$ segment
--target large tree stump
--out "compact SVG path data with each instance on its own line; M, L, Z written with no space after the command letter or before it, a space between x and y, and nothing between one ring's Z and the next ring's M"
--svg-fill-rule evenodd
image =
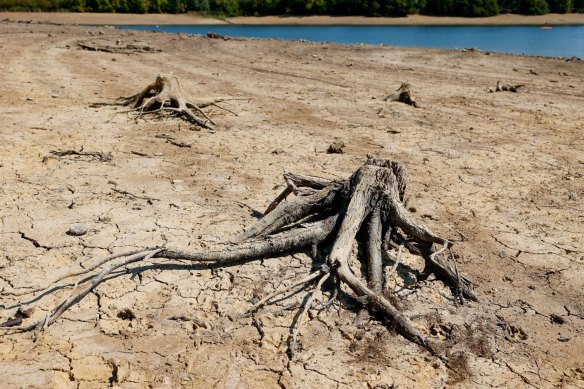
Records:
M57 290L56 284L69 277L81 276L74 289L62 303L47 314L44 319L26 326L13 327L14 330L44 329L56 320L64 312L79 301L116 269L134 263L147 260L209 262L219 264L270 257L296 249L312 247L313 252L328 246L331 252L316 271L292 286L318 281L317 285L304 306L291 336L290 351L294 352L297 335L316 292L331 275L339 283L344 283L352 290L356 299L371 310L388 319L404 337L435 353L431 345L406 316L398 310L382 292L382 249L393 247L397 253L392 271L397 267L403 249L424 258L426 265L422 277L432 273L449 285L462 301L463 296L476 302L477 298L468 281L447 265L447 258L452 242L437 235L413 217L405 205L406 176L404 168L397 162L369 156L366 162L348 180L332 180L288 173L284 175L288 186L270 205L262 219L244 231L230 242L213 249L184 250L168 247L163 247L114 255L83 271L63 275L45 287L28 290L27 295L48 289ZM363 280L356 276L349 264L349 257L356 238L364 236L368 280ZM290 288L274 292L249 309L254 312L274 297L285 292ZM282 201L292 193L297 195L291 201Z
M185 98L177 76L170 74L159 74L156 78L155 82L149 85L139 93L131 96L118 99L117 104L129 106L132 111L138 112L138 118L146 114L151 114L164 112L168 112L180 116L189 121L202 127L214 130L215 122L211 119L202 111L202 107L194 104ZM217 101L207 104L208 105L214 104ZM203 117L198 116L196 112Z

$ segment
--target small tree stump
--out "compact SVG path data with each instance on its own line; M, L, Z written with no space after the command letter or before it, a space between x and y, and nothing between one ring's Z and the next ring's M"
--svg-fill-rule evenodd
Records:
M515 85L504 83L500 81L498 81L495 90L495 92L506 91L514 92L514 93L518 92L519 89L525 86L525 84L519 84Z
M399 88L395 92L390 94L383 98L383 101L395 101L403 103L419 108L419 106L415 100L414 96L410 89L411 85L406 82L401 84Z

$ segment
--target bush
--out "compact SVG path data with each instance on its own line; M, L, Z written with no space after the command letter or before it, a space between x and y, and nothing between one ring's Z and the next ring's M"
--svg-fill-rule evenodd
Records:
M546 0L519 0L519 13L527 15L540 15L544 14L549 13L549 7Z
M571 12L572 8L573 8L573 4L572 0L548 0L548 3L550 11L554 13L558 13L562 14Z

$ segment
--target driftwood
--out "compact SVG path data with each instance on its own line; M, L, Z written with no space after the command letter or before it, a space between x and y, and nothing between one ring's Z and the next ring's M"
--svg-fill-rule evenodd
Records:
M53 150L50 152L52 156L47 156L43 158L43 162L47 161L50 158L60 158L68 156L77 156L81 158L85 158L94 159L104 162L110 162L113 158L112 154L104 152L98 151L91 152L87 151L83 151L83 147L79 151L71 149L69 150L57 151Z
M227 41L225 40L229 40L232 38L225 36L221 35L212 31L209 31L207 34L207 38L214 39L221 39Z
M411 90L411 85L408 83L402 83L398 89L394 92L389 94L383 98L383 101L395 101L400 102L419 108L419 106L416 101Z
M136 41L132 42L126 42L118 40L113 43L107 40L95 40L93 41L78 42L78 46L82 49L92 51L97 51L111 53L131 54L136 53L149 53L160 52L162 51L147 44Z
M349 287L357 301L387 320L406 338L420 345L436 355L432 346L407 317L397 309L383 293L383 254L390 250L397 252L391 272L397 268L404 250L424 258L426 266L420 278L432 273L451 287L459 297L476 301L477 297L466 279L448 266L447 260L452 242L439 236L415 219L405 206L406 178L404 168L397 162L369 156L365 164L346 180L331 180L315 177L286 173L284 177L288 185L268 208L263 218L245 230L230 242L213 249L182 250L169 247L162 247L113 255L84 270L68 273L50 282L46 286L20 293L2 293L16 296L42 292L41 297L62 288L61 281L74 277L79 277L69 295L39 322L5 329L12 331L44 330L68 309L82 299L117 269L139 262L186 261L221 264L270 257L296 249L312 248L314 258L318 258L318 249L329 248L326 262L320 264L316 271L285 289L276 291L249 308L250 315L275 297L293 288L316 282L316 287L309 295L291 332L289 350L293 355L298 334L316 293L330 277L336 286L327 305L335 300L340 282ZM365 235L367 282L356 276L349 266L349 257L356 238ZM292 193L297 195L291 201L283 201Z
M514 93L519 91L519 89L525 87L525 84L519 84L515 85L504 83L500 81L498 81L495 90L495 92L506 91L514 92Z

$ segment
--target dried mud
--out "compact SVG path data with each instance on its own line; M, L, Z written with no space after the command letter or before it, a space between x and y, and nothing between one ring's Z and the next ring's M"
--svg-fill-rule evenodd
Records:
M482 302L455 306L453 293L440 282L428 280L415 287L407 267L421 269L422 263L409 255L391 282L407 315L450 357L448 365L403 338L374 317L354 325L360 305L344 295L331 309L312 313L299 340L301 350L291 362L285 353L289 327L305 294L298 293L260 311L255 321L242 315L254 300L308 272L313 262L306 252L221 268L148 264L119 274L102 285L38 337L29 333L0 336L0 380L4 387L121 388L164 387L228 388L409 388L584 387L584 306L581 299L584 285L584 139L584 66L583 62L468 52L262 40L217 40L204 37L121 31L115 29L0 22L0 245L1 322L15 314L13 291L40 285L71 268L85 267L112 252L171 243L178 246L201 245L227 239L254 221L253 210L262 211L282 188L284 171L346 179L370 152L399 161L409 169L410 209L439 235L462 241L454 246L461 271L473 281ZM178 75L186 94L196 101L228 97L246 98L220 103L237 115L209 106L217 131L196 128L179 119L135 120L118 108L96 104L137 91L160 72ZM139 41L161 52L124 54L82 50L77 44L97 36L102 41ZM403 82L410 82L421 108L381 100ZM30 320L39 317L68 293L64 290L40 300ZM111 161L74 154L54 159L52 151L78 150L111 154ZM499 81L527 85L522 93L487 93ZM327 154L331 142L344 142L343 154ZM88 229L79 237L66 233L77 222Z

